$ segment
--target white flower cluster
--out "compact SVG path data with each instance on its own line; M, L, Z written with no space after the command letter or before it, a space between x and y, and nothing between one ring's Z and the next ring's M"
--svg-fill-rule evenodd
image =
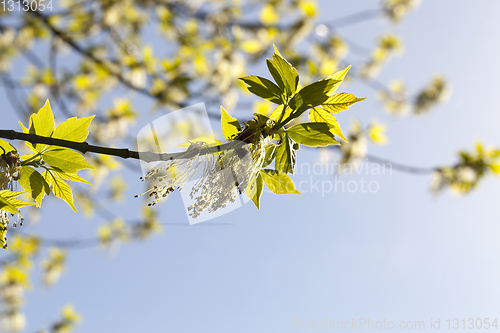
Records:
M185 183L191 179L200 167L203 171L201 176L192 188L190 197L196 201L188 207L189 215L194 219L206 210L210 213L225 207L229 202L234 202L238 195L244 192L249 182L261 167L264 161L265 153L265 142L263 136L251 144L240 144L235 141L235 148L214 153L204 153L204 149L210 147L204 143L193 143L188 150L197 149L199 153L195 156L190 158L172 160L167 162L160 167L150 170L144 179L152 181L152 188L140 195L148 194L155 199L149 205L153 205L176 189L181 190Z
M19 177L21 168L19 158L15 153L9 152L9 153L1 155L0 160L0 190L13 190L13 181ZM9 222L10 213L4 210L0 209L0 238L1 236L0 242L5 249L7 246L7 239L6 235ZM15 228L17 225L17 221L13 223ZM23 218L21 216L21 227L23 222Z

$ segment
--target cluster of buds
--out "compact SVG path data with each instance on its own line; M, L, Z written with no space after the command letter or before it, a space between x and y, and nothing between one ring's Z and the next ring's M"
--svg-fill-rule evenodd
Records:
M414 113L419 114L429 110L432 107L438 103L444 102L448 98L450 94L450 90L449 86L445 80L442 76L436 75L431 83L418 94L415 101L414 109Z
M345 165L352 164L355 168L367 154L367 145L368 141L377 144L385 144L388 140L384 133L386 129L385 125L379 123L375 120L371 121L367 128L363 128L357 120L353 124L350 132L347 138L349 143L345 143L340 146L342 154L340 164Z
M321 24L316 27L316 33L321 36L324 37L328 36L324 42L316 42L314 45L314 57L317 58L317 63L306 59L292 59L297 63L306 62L312 75L317 75L326 76L334 72L338 71L339 64L341 63L349 51L349 47L343 37L337 34L329 35L330 31L327 26Z
M401 53L403 50L402 42L399 37L391 33L383 35L379 38L378 45L372 53L371 58L361 66L359 74L363 78L367 79L371 79L378 75L384 65L394 53Z
M69 333L73 331L78 323L82 320L81 316L75 312L74 308L70 305L66 305L62 310L62 318L54 324L53 323L51 333ZM42 331L45 332L47 331Z
M6 153L5 152L0 157L0 190L13 190L13 181L18 179L20 175L21 167L20 159L18 154L14 152L10 152ZM7 249L7 233L9 221L10 213L4 210L0 209L0 243L4 249ZM20 217L20 224L22 225L23 221L23 217ZM14 222L14 227L17 226L17 222L18 221Z
M116 219L110 223L102 225L98 230L98 237L100 246L107 248L117 244L119 242L127 242L131 240L145 240L154 233L158 233L162 231L162 227L155 215L154 211L148 209L144 209L143 216L141 221L132 225L128 225L120 218Z
M58 248L51 248L49 251L49 256L41 262L41 266L43 271L42 277L44 285L48 287L54 285L59 279L61 275L64 270L66 259L66 252Z
M0 299L3 305L2 311L0 314L0 322L3 331L12 332L18 332L23 330L26 324L26 319L24 314L22 311L22 307L24 303L24 292L27 286L27 277L25 272L16 266L5 266L0 277Z
M420 0L385 0L383 4L383 9L385 14L391 21L396 22L400 22L402 18L403 18L414 8L420 4Z
M471 154L464 152L460 152L460 161L454 166L441 168L435 171L431 183L431 190L437 194L448 187L457 193L467 193L476 187L481 179L490 171L496 174L500 174L500 161L498 158L500 154L500 150L488 149L483 148L481 144L477 144L476 152Z
M410 111L417 115L429 110L437 104L446 101L450 94L451 89L450 89L449 85L442 76L436 75L430 83L418 92L413 101L410 100L405 85L400 81L393 81L388 90L384 90L379 93L379 97L382 101L387 112L396 115L402 115L406 114Z
M389 85L389 89L380 91L378 95L379 99L382 101L387 112L398 116L406 114L411 110L411 104L408 99L408 96L406 88L403 82L399 81L394 81Z

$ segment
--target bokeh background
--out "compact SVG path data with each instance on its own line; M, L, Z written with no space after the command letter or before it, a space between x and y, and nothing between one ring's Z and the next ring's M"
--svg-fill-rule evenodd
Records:
M437 197L429 191L430 175L416 175L393 170L383 175L354 175L337 178L346 181L376 181L380 189L374 193L332 191L324 195L317 192L280 196L264 191L259 211L251 203L208 222L189 227L180 195L174 192L164 204L152 208L158 213L164 232L145 241L121 244L109 250L96 247L69 248L65 271L58 283L50 289L41 287L38 269L33 272L33 288L26 295L27 332L52 325L63 305L71 302L84 319L78 327L79 332L290 332L297 331L293 319L302 322L367 318L374 321L425 321L426 331L430 331L430 320L441 319L441 330L447 329L447 318L495 318L499 317L500 234L498 201L500 190L497 179L489 177L475 190L461 197L447 191ZM369 98L337 116L342 128L348 128L354 115L364 124L375 118L387 125L388 145L369 145L370 154L416 167L435 167L454 164L459 149L473 149L477 140L500 146L498 88L500 49L500 3L496 1L424 1L398 25L383 19L374 19L341 28L342 36L371 48L380 34L391 31L402 37L405 51L402 56L392 58L377 77L378 81L389 84L393 79L403 79L410 91L427 84L433 73L441 73L452 86L452 93L447 103L436 106L428 115L397 117L386 113L372 88L355 80L339 89ZM96 229L116 216L137 217L145 202L132 196L145 190L138 171L125 168L121 171L128 188L121 203L112 202L105 186L94 195L109 214L95 214L90 218L74 213L64 202L51 198L45 199L37 224L28 220L22 232L60 240L88 239L96 236ZM380 6L374 1L337 1L319 0L318 23ZM5 90L1 95L1 128L19 130L19 116L8 102ZM335 181L334 175L303 172L292 177L295 182ZM319 162L321 157L316 149L299 149L298 164ZM143 112L129 132L133 135L157 117L158 113ZM133 97L134 109L146 111L152 102L139 94ZM19 58L12 65L20 76L24 75L27 59ZM235 106L233 116L244 118L251 114L251 108ZM270 77L262 60L250 74ZM366 57L354 54L346 60L356 68ZM168 46L163 39L152 39L147 42L158 49ZM48 49L35 45L34 50L41 57L46 56ZM219 113L219 104L206 104L210 112ZM110 97L99 102L103 108L112 103ZM211 126L219 132L220 123L214 120ZM53 107L59 120L64 117ZM127 92L116 90L114 97ZM255 101L250 95L244 100Z

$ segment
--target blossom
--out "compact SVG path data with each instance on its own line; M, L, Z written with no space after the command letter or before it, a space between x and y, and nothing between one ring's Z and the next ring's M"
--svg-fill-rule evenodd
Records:
M230 141L231 146L224 150L213 152L213 146L203 142L192 142L187 151L197 151L193 157L170 160L159 167L151 169L143 179L152 182L150 189L139 196L147 194L154 199L148 205L153 206L175 190L181 190L187 182L193 179L198 169L203 170L201 176L191 189L190 196L195 202L188 207L189 215L194 219L207 209L209 213L225 207L236 199L238 195L244 192L248 183L255 175L263 164L265 155L265 140L262 134L258 133L252 141L252 144L236 140Z

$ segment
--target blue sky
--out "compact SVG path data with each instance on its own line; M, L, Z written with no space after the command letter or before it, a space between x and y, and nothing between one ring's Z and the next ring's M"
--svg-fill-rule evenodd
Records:
M424 321L428 332L431 318L441 320L441 330L447 329L447 318L495 318L499 312L500 235L498 200L500 189L497 179L489 178L475 191L462 198L447 193L435 198L428 189L430 177L404 174L395 171L385 175L356 175L340 179L346 182L375 181L380 185L377 193L339 192L281 196L264 192L260 211L248 204L214 220L220 226L188 226L180 195L173 195L159 208L162 223L186 223L182 226L165 225L164 233L144 243L134 243L123 246L112 256L95 248L70 251L66 273L50 291L39 287L27 294L26 312L29 322L26 331L34 331L56 319L62 306L71 302L84 317L79 332L294 332L294 322L323 321L328 318L343 321L364 318L374 321ZM452 164L459 149L472 149L478 138L490 145L500 146L498 88L500 49L500 3L493 0L478 2L453 0L425 1L397 27L381 19L341 29L343 35L363 45L373 46L378 35L391 30L402 36L405 49L404 56L392 58L378 78L382 83L402 78L412 92L428 83L434 73L440 72L452 83L453 93L447 104L434 108L429 115L394 118L384 113L373 92L363 84L355 83L343 88L357 96L370 97L337 117L345 129L354 115L365 123L374 117L388 125L389 146L370 146L370 153L414 166L434 166ZM75 214L62 201L46 200L39 223L23 229L55 238L90 237L103 221L97 217L90 220ZM320 1L321 21L378 6L374 1L325 1ZM132 197L141 190L140 175L128 171L124 174L130 188L125 205L109 204L109 209L124 216L139 216L140 202ZM17 118L2 92L2 128L18 129ZM294 176L294 182L334 182L332 175L304 174ZM313 163L320 157L314 150L300 149L297 161ZM136 131L152 120L148 114L136 126ZM263 67L256 75L269 76ZM218 106L211 106L213 112L218 112ZM106 205L105 194L99 194ZM362 58L352 58L356 64Z

